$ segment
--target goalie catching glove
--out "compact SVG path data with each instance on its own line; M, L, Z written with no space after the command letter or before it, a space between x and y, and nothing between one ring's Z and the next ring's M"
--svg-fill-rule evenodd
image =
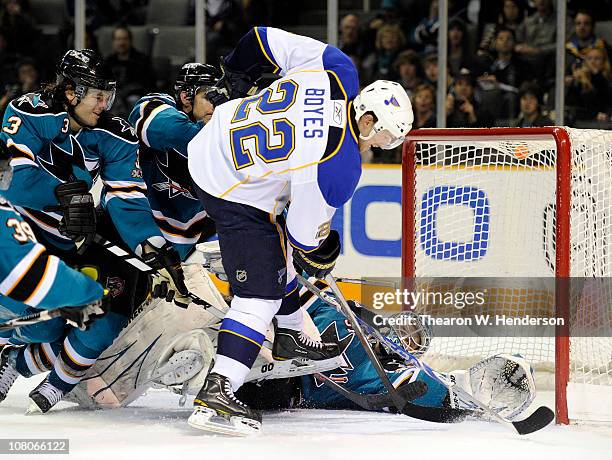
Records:
M153 274L152 293L153 298L165 298L168 302L173 301L178 306L182 308L187 308L192 299L189 296L189 291L185 284L185 279L179 254L171 244L157 237L153 237L140 244L137 253L147 265L158 272Z
M337 259L340 254L341 247L339 233L335 230L331 230L326 239L315 249L309 252L304 252L298 249L293 250L293 257L295 264L311 277L322 279L332 271L335 265Z
M84 244L88 244L94 239L96 230L96 214L94 201L92 196L85 181L79 180L78 181L68 182L59 185L55 188L55 192L59 205L45 207L44 211L57 211L62 213L63 215L58 228L59 232L76 242L80 242L84 240Z

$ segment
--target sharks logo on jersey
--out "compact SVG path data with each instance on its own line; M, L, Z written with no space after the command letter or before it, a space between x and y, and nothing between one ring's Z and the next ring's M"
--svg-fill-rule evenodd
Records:
M184 196L191 199L196 200L190 189L180 184L189 184L191 179L188 172L187 163L187 159L174 149L171 149L164 152L157 152L156 158L156 162L160 172L167 178L167 181L154 183L151 186L158 191L163 191L167 190L169 198Z
M63 143L67 148L66 141L59 145L55 142L50 142L48 153L48 161L41 156L38 157L40 165L50 174L62 181L69 181L72 175L72 165L85 169L85 159L83 149L77 140L70 134L67 139L69 140L69 150L61 147Z
M116 121L120 126L120 133L129 132L132 136L136 136L135 130L133 128L127 121L120 117L112 117L112 120Z
M29 93L31 94L26 94L22 96L17 99L16 105L20 107L25 104L29 104L33 108L42 107L40 108L48 109L49 107L38 94L33 94Z
M350 327L347 320L345 320L345 326L347 330L347 335L340 339L338 330L337 321L332 321L321 333L322 340L326 342L338 343L341 354L345 364L338 369L323 373L337 383L344 384L348 382L348 372L355 369L348 356L347 351L355 336L355 334ZM324 385L324 381L321 379L315 376L315 383L316 387L320 387Z

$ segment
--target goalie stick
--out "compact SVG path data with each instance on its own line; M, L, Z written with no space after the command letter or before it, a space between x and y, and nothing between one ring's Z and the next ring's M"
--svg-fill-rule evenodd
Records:
M378 375L381 381L387 390L389 398L400 413L402 413L409 402L397 390L390 381L384 369L374 352L371 348L361 327L346 300L342 297L340 300L340 309L344 315L348 320L350 324ZM332 275L328 274L325 279L329 285L330 282L339 290ZM305 280L298 273L299 280Z
M389 395L385 393L377 394L363 394L352 391L340 385L325 375L317 372L314 376L323 380L324 384L330 388L348 399L365 410L372 411L378 411L394 405L394 403ZM427 383L420 381L415 381L401 386L397 391L401 397L408 402L423 396L427 391Z
M404 414L427 420L427 416L440 417L441 421L455 421L455 417L464 418L468 415L478 416L480 412L522 435L531 433L539 430L551 423L554 418L554 412L546 406L541 406L529 416L522 420L513 422L503 417L456 385L452 382L443 379L430 368L416 357L384 336L375 328L360 318L355 319L371 334L375 336L387 349L403 358L407 362L416 366L445 386L453 391L463 399L473 405L476 410L450 409L423 408L413 405L408 405ZM338 309L346 302L341 292L335 284L333 279L330 275L325 279L340 302L339 304L302 277L298 275L300 282L324 301ZM421 409L429 409L422 412Z

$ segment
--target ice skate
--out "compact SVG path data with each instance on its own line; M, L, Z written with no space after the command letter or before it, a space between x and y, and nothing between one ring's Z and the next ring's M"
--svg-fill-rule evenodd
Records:
M200 430L235 436L246 436L258 433L261 428L261 415L258 411L251 409L235 397L229 379L219 374L211 373L207 378L202 388L194 400L194 411L188 420L189 425Z
M313 339L302 331L297 331L286 328L276 328L275 335L272 351L273 358L277 360L282 360L300 358L315 360L324 360L336 357L340 354L338 343L318 341Z
M64 397L64 392L48 382L48 378L46 378L34 389L29 393L30 403L26 411L26 414L46 413L47 412Z
M9 351L14 348L10 346L6 346L0 349L0 402L2 402L6 397L10 389L19 375L19 374L9 360Z

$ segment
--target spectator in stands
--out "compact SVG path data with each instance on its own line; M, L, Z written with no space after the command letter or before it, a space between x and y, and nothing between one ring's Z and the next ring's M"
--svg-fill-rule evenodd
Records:
M112 45L114 52L105 60L117 80L117 95L112 112L126 116L134 103L141 97L150 92L155 90L155 84L156 80L150 58L132 46L132 34L128 26L120 25L114 29L112 36Z
M547 77L554 72L554 67L548 65L554 57L556 34L556 18L553 9L552 0L534 0L534 4L536 8L536 12L525 19L518 27L516 31L516 37L517 43L515 47L515 52L527 60L534 69L542 70L542 76Z
M414 93L413 100L414 119L413 128L432 128L436 127L435 99L436 97L435 90L431 85L425 84L421 84L416 89Z
M569 74L576 68L580 66L586 55L586 51L592 48L600 48L605 49L606 45L605 40L595 35L595 20L593 16L589 11L583 10L579 10L574 18L574 32L566 43L566 49L568 53L567 66Z
M36 50L37 41L39 36L39 32L36 27L34 19L30 15L28 11L29 3L25 0L2 0L2 11L0 11L0 27L7 42L8 49L17 54L25 56L32 56Z
M438 12L439 4L439 0L431 0L429 7L429 12L427 16L423 18L410 34L410 39L411 45L420 50L427 48L437 48L437 35L439 24Z
M499 29L503 28L512 30L516 32L519 25L524 19L525 13L525 8L522 0L501 0L503 4L499 17L496 23L488 23L484 25L482 36L477 53L482 56L490 55L494 48L495 38Z
M521 85L519 92L520 106L520 112L519 117L514 126L519 127L532 127L553 126L554 122L547 116L542 114L541 108L542 104L542 92L537 83L531 82L526 82Z
M406 91L407 95L412 98L414 92L418 86L422 83L424 76L423 67L419 55L413 50L405 50L398 55L393 65L395 71L399 76L397 82L401 84Z
M449 22L448 33L448 66L450 74L454 76L458 74L462 68L472 69L473 65L473 54L470 48L467 33L466 23L459 19L455 19Z
M492 115L486 110L481 108L475 97L475 87L476 83L472 74L468 69L462 69L455 79L446 100L447 127L487 127L492 126L493 122Z
M483 77L482 75L481 80L497 83L496 86L505 85L511 87L504 89L516 91L523 82L531 77L529 65L518 55L514 51L515 39L514 32L510 29L500 28L496 35L494 43L494 58L483 58L482 63Z
M423 65L426 83L436 88L438 79L438 58L436 53L432 52L433 53L426 54L423 60Z
M566 77L567 91L566 105L575 108L577 120L588 121L608 121L612 103L612 93L611 84L612 72L606 50L601 48L592 48L585 51L584 63L573 71L572 76Z
M393 64L396 58L405 45L406 42L405 37L399 26L395 25L384 25L378 30L375 43L376 49L375 62L373 66L373 74L371 79L389 79L393 80L396 76L393 69Z
M500 96L499 114L504 118L512 118L516 116L518 111L518 89L522 83L531 77L529 65L518 55L514 51L515 40L513 31L509 29L499 28L495 38L494 57L486 57L481 58L479 83L482 91L497 91Z
M23 58L17 65L17 82L8 84L4 88L4 93L0 98L0 113L3 113L6 107L11 100L20 96L37 90L40 86L39 72L35 61L30 58Z
M360 26L359 17L354 14L348 14L342 18L340 25L339 48L346 54L352 58L354 62L358 63L357 67L359 67L364 58L373 50L362 37L360 30Z

